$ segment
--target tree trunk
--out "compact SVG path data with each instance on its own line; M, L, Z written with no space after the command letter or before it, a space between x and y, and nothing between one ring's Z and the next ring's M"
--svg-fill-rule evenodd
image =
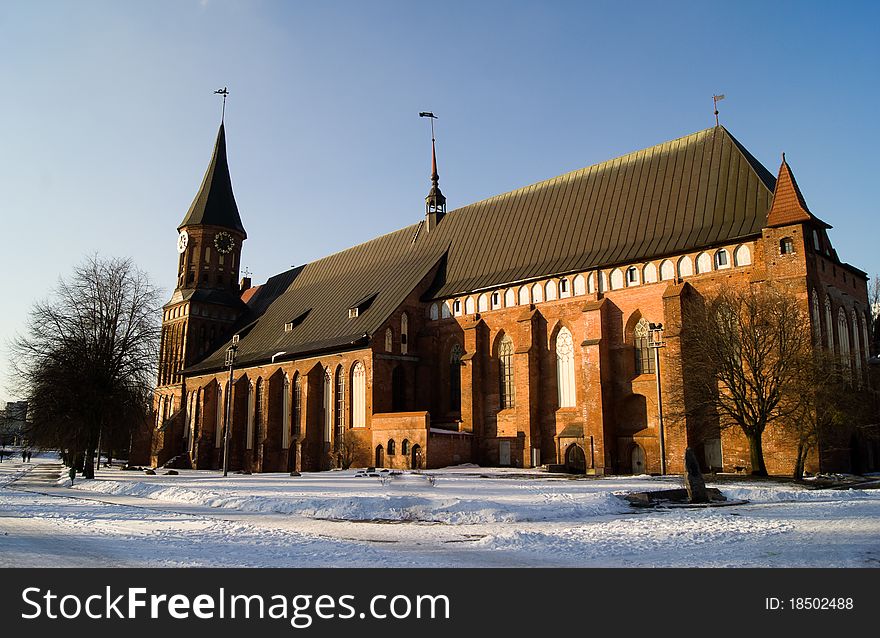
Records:
M796 456L795 466L793 472L793 479L796 481L802 481L804 472L805 461L807 453L807 449L803 442L799 442L798 445Z
M747 435L749 445L751 474L755 476L766 476L768 475L764 461L762 446L761 434Z

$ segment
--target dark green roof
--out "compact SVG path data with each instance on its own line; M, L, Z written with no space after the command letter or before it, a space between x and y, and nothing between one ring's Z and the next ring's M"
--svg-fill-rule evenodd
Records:
M221 123L211 159L199 190L178 229L194 225L209 225L227 228L235 231L246 237L246 232L243 226L235 200L228 166L224 125Z
M719 126L466 206L448 213L430 233L421 222L271 278L249 303L252 310L240 325L253 325L239 345L239 364L246 365L268 360L276 352L286 352L288 357L318 350L351 347L374 333L435 265L439 265L433 286L425 298L441 298L531 279L613 265L633 263L760 235L766 221L776 180L725 128ZM226 345L190 371L221 368ZM348 319L348 309L373 293L377 298L357 318ZM290 333L283 326L309 311Z

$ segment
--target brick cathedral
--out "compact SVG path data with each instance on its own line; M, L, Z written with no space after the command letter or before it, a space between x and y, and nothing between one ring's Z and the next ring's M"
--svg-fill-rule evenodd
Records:
M154 424L136 439L131 462L158 466L170 461L194 468L221 468L228 427L228 469L258 472L314 471L349 465L400 468L432 468L461 463L523 467L547 465L587 474L658 472L661 467L657 386L666 390L688 383L671 363L682 356L682 305L687 296L704 294L722 284L747 287L783 280L800 295L819 343L848 358L857 375L867 374L869 313L865 273L840 260L829 239L830 226L811 212L784 157L776 177L721 125L447 212L432 148L432 181L423 219L392 233L276 275L257 287L239 273L246 232L233 193L222 123L204 180L178 229L177 287L164 309ZM669 472L681 472L685 446L694 447L706 469L749 469L748 444L737 428L697 435L687 422L665 421L664 440ZM795 446L774 436L770 427L763 442L768 472L790 474L794 463ZM847 450L820 442L807 464L808 471L849 469ZM665 345L655 360L649 333L659 323ZM234 346L231 387L226 354Z

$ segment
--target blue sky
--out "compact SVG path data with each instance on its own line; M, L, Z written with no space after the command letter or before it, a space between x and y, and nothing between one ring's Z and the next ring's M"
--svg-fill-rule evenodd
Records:
M2 341L23 328L29 307L87 254L131 256L169 295L175 279L177 227L200 184L219 124L220 102L213 90L229 86L226 121L230 165L236 197L248 235L242 262L257 280L421 219L428 184L430 131L419 110L436 112L441 185L451 208L712 126L712 93L725 93L720 119L774 174L784 150L812 210L835 227L830 235L841 257L871 274L880 272L876 197L880 45L880 2L380 2L95 1L61 2L4 0L0 6L0 211L4 289L0 328ZM9 361L0 350L0 400L13 398L2 383Z

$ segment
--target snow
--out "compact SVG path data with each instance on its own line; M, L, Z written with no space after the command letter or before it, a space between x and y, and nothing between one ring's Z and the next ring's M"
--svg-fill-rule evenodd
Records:
M617 477L573 479L536 470L485 468L469 465L422 472L387 472L374 478L356 470L309 473L294 478L285 474L229 475L208 471L181 471L177 476L102 468L94 481L77 478L73 486L51 459L34 458L35 464L0 463L0 555L6 565L295 566L673 566L833 566L880 566L880 489L813 490L789 483L728 478L711 484L731 499L748 500L745 505L705 509L635 509L618 496L628 492L679 487L678 477Z

